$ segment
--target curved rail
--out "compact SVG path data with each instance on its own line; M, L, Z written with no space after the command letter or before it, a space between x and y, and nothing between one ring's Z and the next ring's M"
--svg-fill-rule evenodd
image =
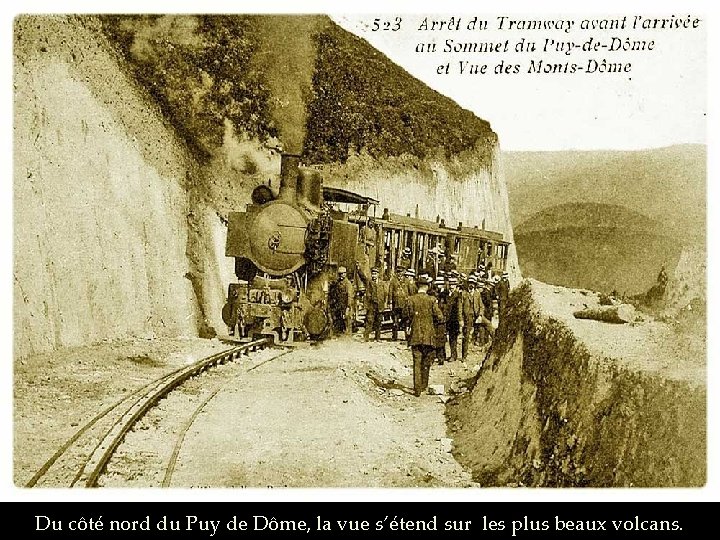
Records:
M162 483L162 487L170 487L172 478L186 435L200 414L209 402L216 397L216 395L226 388L228 382L215 390L201 402L189 419L185 423L182 428L174 446L173 451L167 465ZM259 363L249 368L245 373L247 373L271 361L273 361L291 352L286 350L285 352Z
M235 359L242 354L248 354L252 351L272 345L272 339L265 338L234 347L182 367L154 380L112 404L99 413L75 433L38 471L25 486L33 487L41 483L55 487L64 484L71 486L95 487L111 456L126 434L157 402L188 379L212 367ZM96 441L89 454L80 447L79 442L83 439L92 439Z

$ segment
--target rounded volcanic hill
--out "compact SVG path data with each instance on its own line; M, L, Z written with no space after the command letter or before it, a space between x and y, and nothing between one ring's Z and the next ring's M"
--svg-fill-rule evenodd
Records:
M609 292L614 290L620 293L634 294L645 291L653 285L661 267L674 268L680 255L681 243L663 234L660 224L648 217L619 205L592 203L565 203L546 208L532 215L515 228L515 238L522 274L552 284Z
M658 224L648 217L620 205L582 202L584 203L564 203L546 208L532 215L516 227L516 232L521 233L562 229L568 227L621 228L631 230L654 231L658 229Z

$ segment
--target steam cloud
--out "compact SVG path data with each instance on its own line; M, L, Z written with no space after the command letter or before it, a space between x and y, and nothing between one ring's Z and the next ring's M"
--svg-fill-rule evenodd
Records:
M271 113L286 152L301 154L303 150L307 112L306 105L312 91L312 79L315 67L316 50L312 35L318 29L322 19L316 16L287 15L289 16L257 16L258 46L253 59L257 67L263 71L268 85L273 96Z

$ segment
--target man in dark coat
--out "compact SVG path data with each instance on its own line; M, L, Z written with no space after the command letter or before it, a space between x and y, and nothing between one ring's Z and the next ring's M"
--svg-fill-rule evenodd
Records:
M444 317L438 305L437 300L427 294L429 283L428 278L422 278L418 284L418 293L410 297L407 302L407 315L410 326L410 343L413 359L413 372L414 392L417 397L428 388L430 369L434 358L436 338L435 333L437 324L444 322Z
M472 336L472 342L476 345L483 345L486 341L484 326L482 323L484 315L484 304L482 298L482 284L478 282L477 276L473 275L468 281L468 292L470 299L470 308L472 312L472 319L471 323L473 331Z
M447 329L444 321L441 323L437 323L435 327L435 334L436 338L435 347L435 356L439 365L443 365L446 360L446 355ZM428 294L436 298L440 309L445 318L447 314L447 309L448 297L445 288L445 282L444 277L439 277L435 279L434 286Z
M393 318L392 338L394 342L398 339L398 330L402 329L407 340L407 331L404 314L406 301L409 296L408 291L407 283L404 276L404 268L398 266L396 273L392 274L389 283L390 298L392 303Z
M233 289L229 296L228 301L223 308L222 315L224 320L228 326L228 332L229 336L234 336L238 323L238 313L240 305L237 289Z
M477 299L474 305L474 325L476 329L476 333L479 333L482 338L480 344L483 345L494 338L495 330L492 324L493 306L493 294L489 294L485 293L485 286L481 281L474 293Z
M509 276L507 272L503 272L500 281L496 287L496 293L498 305L498 311L499 323L502 323L505 317L505 309L506 311L510 290Z
M413 295L417 293L417 286L415 281L416 275L414 269L408 268L404 274L404 279L403 284L404 284L406 293L408 298ZM409 327L406 315L405 317L404 315L405 333L406 339L409 347Z
M466 283L465 288L461 290L460 309L459 315L462 323L460 332L462 335L462 361L466 361L469 350L471 336L475 319L475 307L473 294L475 283L475 278L471 276Z
M462 309L462 295L457 286L458 281L456 277L451 276L448 281L448 292L446 321L446 325L449 339L450 349L450 357L449 361L455 361L458 359L457 354L457 342L463 326Z
M375 267L371 271L371 278L366 287L364 299L364 303L366 311L366 316L364 332L364 340L368 342L371 329L375 331L375 340L379 342L380 338L382 314L386 306L388 297L388 290L387 283L379 279L379 268Z
M335 331L340 334L344 333L349 334L353 333L352 332L354 290L353 284L347 278L347 269L343 266L338 267L338 278L331 289L330 299L331 309Z
M487 320L492 321L494 313L494 286L489 277L485 282L482 289L481 294L482 301L484 305L484 315Z

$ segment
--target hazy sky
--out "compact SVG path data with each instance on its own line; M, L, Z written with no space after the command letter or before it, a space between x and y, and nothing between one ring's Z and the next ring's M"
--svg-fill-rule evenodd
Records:
M637 149L675 144L705 142L706 84L706 23L701 14L684 11L655 12L653 17L640 10L628 9L626 13L612 16L593 14L560 16L498 12L460 13L460 30L424 31L419 29L423 20L447 20L450 15L398 14L402 19L399 30L372 30L375 15L340 15L332 18L343 27L364 38L413 75L491 123L504 150L613 149ZM526 73L531 59L563 64L574 62L586 69L591 59L601 62L604 57L611 62L632 63L631 73L589 74L579 71L574 74ZM541 53L546 38L552 40L551 49L559 42L572 41L581 46L590 39L612 47L625 40L644 41L651 51L608 52L605 48L590 53L576 47L570 56L563 52ZM701 18L698 29L642 30L631 28L637 14L648 18L675 17L685 22L688 16ZM502 22L507 29L510 20L576 20L572 30L497 30L501 14L509 17ZM473 64L487 64L489 72L503 59L510 64L521 63L520 74L459 74L460 60ZM508 39L508 53L441 52L448 38L453 44L474 42L500 44L502 49ZM583 19L621 18L627 16L624 29L598 31L578 29ZM537 45L536 53L514 53L515 44L523 37ZM466 30L467 25L475 16L489 22L487 30ZM416 44L435 42L438 53L416 53ZM378 17L396 27L395 14L384 13ZM449 62L450 74L437 74L438 66Z

